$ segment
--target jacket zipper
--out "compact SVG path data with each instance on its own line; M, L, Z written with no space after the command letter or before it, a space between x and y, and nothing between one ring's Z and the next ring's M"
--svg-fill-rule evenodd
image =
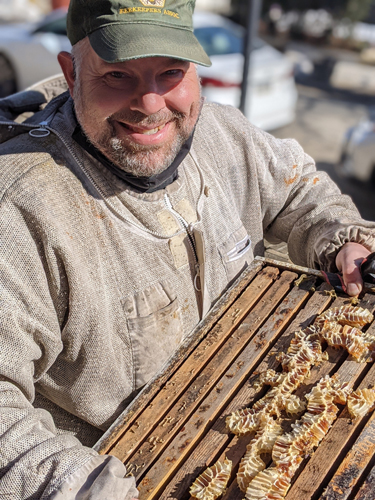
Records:
M198 286L197 282L200 277L200 266L198 258L196 246L193 233L192 227L178 212L173 209L170 199L166 192L164 195L164 200L166 208L176 217L183 227L188 237L189 244L190 244L195 261L195 268L194 287L196 291L201 292L201 286Z
M42 138L48 136L52 132L58 137L78 164L88 177L100 195L105 199L105 197L100 188L91 176L86 170L72 149L62 136L55 130L50 127L49 124L54 114L52 114L45 120L36 125L23 124L24 127L30 128L29 135L36 138ZM200 267L193 232L192 226L177 212L173 208L167 193L164 194L164 203L167 208L177 219L181 224L187 235L189 243L191 247L195 262L195 274L193 284L196 291L202 293L201 283L197 284L200 279ZM117 215L121 219L143 231L153 236L165 239L170 239L171 236L163 235L155 231L150 230L139 225L122 217L111 203L107 199L107 203ZM14 122L1 122L3 125L14 126ZM181 233L181 231L177 231L173 236Z
M69 152L77 164L83 171L99 194L110 208L121 220L143 232L144 232L154 237L164 239L170 239L171 235L162 234L156 231L153 231L122 216L111 202L106 198L99 185L95 181L69 145L65 140L56 130L51 128L49 125L55 113L52 113L47 119L37 124L16 124L12 121L4 121L0 122L1 125L5 125L11 128L20 125L29 129L29 135L36 138L42 138L48 136L51 132L59 138ZM191 233L186 229L189 225L176 211L176 215L183 225L183 226L189 237L190 244L192 245L194 256L196 260L196 273L195 282L197 281L199 274L199 266L193 237ZM201 177L202 187L204 183L200 170L198 169ZM173 236L180 234L183 230L176 232ZM196 164L196 161L193 156L193 160ZM203 187L202 188L201 196L203 193ZM197 288L195 283L194 286Z
M171 235L162 234L156 231L153 231L132 221L127 219L120 214L115 207L106 197L99 186L86 169L65 139L54 129L49 126L49 121L45 120L37 124L21 124L22 126L30 129L29 134L30 135L35 138L44 138L52 133L58 137L72 156L72 157L88 178L94 187L109 207L120 219L141 231L157 238L166 239L170 239ZM16 123L12 122L0 122L0 124L14 127ZM176 232L173 236L180 234L183 230Z

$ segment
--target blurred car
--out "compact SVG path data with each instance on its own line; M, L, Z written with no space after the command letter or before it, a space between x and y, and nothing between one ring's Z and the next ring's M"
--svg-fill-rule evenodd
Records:
M375 188L375 121L370 118L361 121L355 126L348 129L344 139L341 157L337 167L338 173L346 177L351 177L363 182L371 182Z
M62 72L57 59L57 55L61 50L70 51L71 46L66 34L66 10L58 10L53 11L39 22L33 23L11 24L3 24L0 28L0 98L26 88L40 80Z
M45 78L61 72L56 55L62 50L69 51L71 47L66 35L66 12L62 10L55 10L42 21L36 24L6 25L0 28L0 96L4 96L27 87ZM214 64L210 68L199 67L198 71L202 81L202 91L208 100L238 107L240 102L242 74L244 61L243 50L245 29L220 15L197 11L194 15L194 32ZM293 63L284 55L257 37L251 60L249 79L248 100L245 113L252 123L266 130L271 130L290 123L294 120L297 95L293 74Z
M251 122L265 130L272 130L290 123L294 121L297 98L297 92L294 77L294 67L292 62L283 54L260 39L256 37L254 49L251 56L251 62L248 83L248 96L245 113ZM199 67L198 72L201 78L203 95L209 100L238 107L240 102L244 60L243 49L245 31L242 27L219 15L203 12L196 12L193 17L195 34L212 61L212 67Z

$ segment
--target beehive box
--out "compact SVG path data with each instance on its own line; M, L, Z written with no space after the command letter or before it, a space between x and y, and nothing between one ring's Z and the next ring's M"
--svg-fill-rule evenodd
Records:
M254 433L241 437L228 433L224 420L233 411L250 406L264 395L267 388L255 389L254 384L260 373L268 369L281 370L275 354L286 351L296 331L307 327L321 313L328 308L352 303L347 295L337 296L330 285L325 283L320 272L258 257L238 280L220 299L204 321L198 327L160 374L150 382L95 446L98 452L116 456L126 464L129 473L135 476L141 500L166 499L190 499L189 488L193 482L206 468L225 456L232 460L234 472L223 500L239 500L245 497L236 484L235 471ZM312 455L304 459L294 478L285 500L325 499L330 500L375 500L375 414L371 413L363 418L352 421L345 406L340 406L338 418ZM351 358L345 350L326 347L330 359L312 368L310 378L295 393L303 397L321 377L337 373L342 382L349 382L355 388L375 386L375 367L373 362L360 363ZM373 312L375 308L375 292L368 287L360 296L358 305ZM283 422L287 431L291 418L287 416ZM375 334L375 321L366 328Z

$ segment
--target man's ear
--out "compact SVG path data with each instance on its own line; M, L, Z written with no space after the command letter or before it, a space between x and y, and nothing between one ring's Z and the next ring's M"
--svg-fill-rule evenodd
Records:
M75 80L74 68L72 56L70 53L63 51L58 54L57 58L62 70L68 85L71 96L73 95L73 92Z

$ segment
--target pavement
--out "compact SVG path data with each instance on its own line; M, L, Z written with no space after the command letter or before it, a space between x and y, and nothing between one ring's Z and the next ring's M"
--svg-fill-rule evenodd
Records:
M344 61L337 61L334 66L330 78L330 84L333 88L347 90L361 94L375 96L375 67L356 62Z
M357 100L375 103L375 54L368 60L374 64L364 64L360 52L318 43L310 44L302 41L286 40L261 34L263 39L286 54L302 70L312 65L314 69L313 73L303 73L303 71L296 75L297 83L330 92L342 92L347 99L352 92Z

